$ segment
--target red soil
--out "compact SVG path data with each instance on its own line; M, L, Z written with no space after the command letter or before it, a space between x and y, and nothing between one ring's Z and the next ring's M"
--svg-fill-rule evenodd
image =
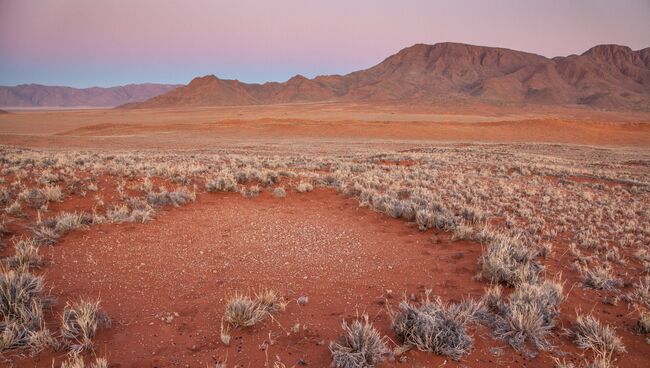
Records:
M68 234L54 247L44 249L44 256L51 262L45 269L47 284L60 302L53 312L59 314L65 302L86 298L101 298L103 307L113 319L113 327L100 331L95 340L97 355L106 356L113 367L133 367L204 366L226 361L228 367L264 366L268 358L271 367L277 356L290 368L302 361L313 367L327 367L331 362L327 344L339 335L341 322L366 311L382 333L394 340L386 305L396 308L403 296L420 295L427 288L446 301L458 301L467 296L479 298L487 284L476 280L481 245L470 242L450 242L449 234L437 233L433 243L430 232L421 232L406 223L358 206L357 202L325 189L319 189L309 194L290 193L286 198L276 198L266 192L250 200L233 193L200 194L194 204L158 212L154 220L146 224L110 224ZM623 306L603 305L593 291L580 289L576 275L572 276L562 250L556 249L554 256L546 262L550 274L565 270L570 297L563 305L562 324L569 326L576 308L594 312L599 319L616 326L629 352L620 363L622 367L643 367L647 350L642 338L631 333L636 316ZM438 355L413 351L406 354L406 363L388 362L382 366L430 367L442 365L484 367L501 365L552 367L551 359L544 353L535 359L526 358L501 341L493 340L485 327L471 328L475 341L475 350L458 364ZM256 291L263 288L274 288L290 301L287 310L253 328L241 330L233 329L231 345L227 348L220 340L220 323L226 300L236 292ZM60 362L63 354L46 354L31 360L18 360L19 367L51 367L53 359ZM553 343L575 360L580 353L568 337L558 337ZM81 204L71 198L56 209L69 211ZM309 296L309 304L300 307L295 300L301 296ZM506 354L495 356L492 347L504 348ZM289 331L298 322L301 328L298 333Z

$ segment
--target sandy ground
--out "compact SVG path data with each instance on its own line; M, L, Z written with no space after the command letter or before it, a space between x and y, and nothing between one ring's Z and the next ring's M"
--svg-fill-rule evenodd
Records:
M575 109L525 111L521 109L510 110L491 107L458 109L454 110L444 107L383 106L340 104L294 104L289 105L153 110L90 110L18 111L0 116L0 143L36 147L55 147L120 149L143 148L173 148L194 149L222 147L249 144L311 142L341 144L372 142L395 142L426 143L439 141L450 142L548 142L593 145L650 146L650 113L617 113Z

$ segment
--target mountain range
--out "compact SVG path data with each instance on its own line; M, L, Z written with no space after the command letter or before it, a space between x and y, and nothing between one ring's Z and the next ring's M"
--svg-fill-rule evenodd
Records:
M86 88L81 89L77 88L57 86L49 86L34 84L26 84L15 86L0 86L0 107L28 108L45 107L112 107L128 103L143 101L177 88L179 85L145 83L105 88L100 87Z
M598 45L582 54L550 59L540 55L507 49L454 43L439 43L433 45L419 44L403 49L371 68L344 75L319 76L311 79L298 75L283 83L248 84L233 80L221 79L213 75L195 78L188 84L140 103L126 105L125 108L157 108L187 106L213 106L271 104L296 102L337 101L416 103L473 102L525 105L529 104L580 105L603 109L650 110L650 48L634 51L628 47L616 45Z
M614 45L598 45L579 55L549 58L535 54L508 49L446 42L432 45L417 44L402 50L370 68L343 75L318 76L312 79L297 75L285 82L270 82L262 84L250 84L209 75L195 78L187 85L137 84L119 87L78 89L66 87L51 87L31 84L12 87L0 87L0 107L78 106L107 107L120 105L124 108L155 108L252 105L306 102L344 101L361 102L426 104L445 103L484 103L502 105L576 105L608 110L650 110L650 47L635 51L626 46Z

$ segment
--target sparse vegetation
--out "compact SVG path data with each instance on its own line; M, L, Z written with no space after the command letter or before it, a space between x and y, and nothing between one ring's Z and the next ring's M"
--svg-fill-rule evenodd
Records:
M86 350L93 350L93 343L92 339L100 327L110 327L110 320L106 314L100 308L100 301L89 302L83 300L77 303L67 304L63 312L61 330L61 334L70 348L71 352L77 353Z
M224 319L235 327L249 327L261 322L270 316L285 309L286 304L282 298L273 290L266 290L255 294L252 298L247 295L237 294L230 299L227 303L224 315Z
M330 342L329 346L332 356L333 362L333 366L339 368L367 368L374 367L383 360L383 355L388 352L385 340L369 321L368 315L364 315L361 320L356 320L349 324L344 320L342 324L343 334L336 342Z
M477 320L482 305L471 300L467 300L458 304L444 304L439 297L432 301L427 296L420 306L416 306L406 301L400 302L399 309L392 317L392 328L399 340L406 348L415 347L420 350L447 356L457 361L469 353L473 345L473 340L467 330L467 324Z
M571 332L575 339L577 346L582 349L587 349L593 351L598 362L605 367L609 367L614 353L621 353L625 352L625 348L621 339L616 334L613 328L608 325L604 325L598 320L591 315L586 315L578 314L575 321Z

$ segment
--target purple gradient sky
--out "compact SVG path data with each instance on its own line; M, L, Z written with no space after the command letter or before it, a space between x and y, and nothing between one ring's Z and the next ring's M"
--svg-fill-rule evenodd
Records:
M616 43L638 49L650 46L650 0L545 0L475 0L434 1L332 0L325 1L291 0L254 1L246 0L0 0L0 85L35 83L81 87L106 86L145 82L186 83L195 76L209 74L250 82L283 81L298 73L311 77L321 74L346 73L371 66L403 48L414 44L450 41L509 48L537 53L550 57L583 52L595 44Z

